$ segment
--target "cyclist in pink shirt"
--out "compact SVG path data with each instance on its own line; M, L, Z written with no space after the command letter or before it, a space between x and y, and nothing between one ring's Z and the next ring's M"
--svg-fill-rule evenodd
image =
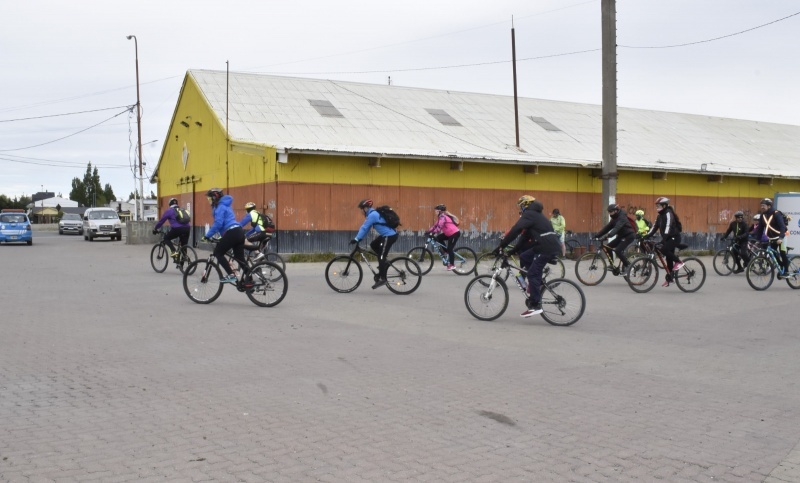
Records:
M454 247L461 234L458 226L458 222L456 217L448 212L445 204L440 204L435 207L437 218L436 223L427 230L426 236L434 236L437 241L444 245L446 240L446 246L448 257L448 261L447 270L451 271L455 269L454 262Z

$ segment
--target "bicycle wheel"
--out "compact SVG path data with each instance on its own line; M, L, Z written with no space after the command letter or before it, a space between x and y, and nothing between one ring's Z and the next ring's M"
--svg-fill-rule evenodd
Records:
M166 269L169 262L170 256L166 247L163 243L159 243L154 245L151 251L150 258L152 268L158 273L163 273Z
M789 268L788 272L790 275L790 277L786 279L787 284L793 289L800 289L800 256L793 256L789 258Z
M408 257L398 257L388 262L386 277L387 282L386 285L389 290L396 294L407 295L413 293L420 285L422 278L422 272L418 264L412 259Z
M252 288L249 288L245 291L248 298L255 304L262 307L272 307L280 303L284 298L288 290L288 280L284 272L279 265L268 261L264 261L257 264L250 269L250 280L253 284Z
M501 317L507 308L509 300L509 295L507 286L503 280L499 278L495 278L490 275L479 275L470 281L467 286L465 292L465 302L467 309L471 315L480 320L487 321L491 321Z
M424 247L420 246L411 249L406 256L416 262L421 271L421 275L425 275L431 271L434 261L432 252Z
M357 289L361 282L363 277L363 271L356 259L349 256L338 256L331 260L326 267L325 274L326 281L333 290L340 293L349 293Z
M630 288L637 293L646 293L653 289L657 282L659 277L659 271L652 259L641 257L631 263L626 280Z
M569 239L565 241L566 256L570 259L575 259L575 252L577 248L581 246L581 245L577 239Z
M455 260L454 262L455 268L453 271L458 275L467 275L474 272L477 261L476 253L470 247L460 247L454 249L454 256Z
M599 284L605 278L607 270L607 264L600 252L584 254L576 263L575 272L578 280L585 285L592 286Z
M476 276L485 275L492 275L496 268L500 266L501 259L490 252L480 256L477 261L474 271ZM504 270L497 276L505 282L509 276L509 270Z
M684 292L690 293L695 292L703 286L706 276L705 267L701 260L694 257L687 257L682 260L684 264L680 269L673 274L673 278L677 284L678 288Z
M554 264L547 263L543 270L543 280L551 279L564 278L566 273L565 266L563 262L560 258L556 258Z
M562 278L558 278L546 282L542 294L541 306L543 310L541 316L550 324L556 326L570 326L579 320L582 316L585 310L586 302L585 296L581 288L575 283L570 280Z
M200 304L209 304L218 298L224 288L221 282L222 274L218 265L214 262L202 261L195 261L188 265L184 271L183 280L184 291L191 300Z
M729 249L726 248L718 251L713 258L713 267L716 273L722 276L727 276L731 274L735 267L735 260Z
M286 265L285 261L281 256L274 252L270 252L265 254L265 260L272 263L278 265L285 273L286 269Z
M771 286L775 276L775 269L770 260L765 255L759 255L754 257L747 266L745 274L749 285L754 289L760 291L765 290Z
M191 247L187 246L183 246L181 249L181 255L176 265L178 269L182 274L184 272L184 268L197 260L197 255L195 250Z

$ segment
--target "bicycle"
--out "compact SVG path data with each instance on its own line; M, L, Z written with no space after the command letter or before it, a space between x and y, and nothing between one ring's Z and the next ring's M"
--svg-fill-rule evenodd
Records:
M328 285L335 291L339 293L350 293L357 289L361 283L363 278L362 261L374 275L374 280L377 281L379 277L378 271L372 266L367 255L377 258L376 254L370 250L362 248L357 242L352 252L348 255L335 256L327 265L325 271L325 278ZM408 257L402 256L387 261L386 284L387 288L395 294L406 295L413 293L419 286L423 275L419 266L414 260Z
M623 272L621 258L614 263L614 249L605 243L601 243L599 248L594 252L587 253L580 257L576 263L575 268L575 274L579 281L585 285L589 286L593 286L597 285L603 281L608 270L615 276L623 275L627 276L626 272ZM642 255L633 255L632 258L637 258ZM629 257L629 263L633 263ZM637 241L633 242L638 244Z
M163 273L168 266L170 258L174 261L177 269L183 273L185 266L197 260L197 255L195 250L191 247L187 245L181 245L179 239L174 240L174 244L178 245L179 254L178 257L172 257L171 252L165 241L165 237L169 230L160 230L160 241L155 244L151 249L150 258L152 268L158 273Z
M783 269L780 262L780 253L767 243L765 247L759 254L752 258L745 271L746 277L749 285L755 290L762 291L770 287L774 280L777 271L779 279L785 279L788 285L793 289L800 289L800 256L794 255L789 258L789 263L788 274ZM789 246L786 250L793 250Z
M728 246L716 252L713 259L712 265L716 273L721 276L727 276L735 271L736 261L739 255L741 249L738 243L733 238L728 242ZM757 245L752 241L748 239L747 249L750 259L756 256L759 252Z
M574 232L567 230L565 233L565 243L566 258L574 260L575 256L575 250L582 246L580 242L577 238L566 238L566 236L573 236Z
M505 269L507 273L520 267L510 264L508 255L501 254L496 257L501 261L491 274L478 275L469 282L466 288L464 297L466 306L469 313L479 320L491 321L501 317L508 307L509 297L508 286L501 275ZM557 326L569 326L577 322L583 315L586 305L585 295L577 284L567 279L560 278L544 281L542 286L541 315L549 324ZM527 299L529 297L524 286L515 278L516 285L523 293Z
M493 273L500 261L496 255L491 252L487 252L478 258L474 271L476 276ZM559 256L546 265L543 270L543 280L550 277L557 278L564 278L566 273L565 265ZM514 255L507 255L509 262L509 266L513 265L517 267L521 266L518 258ZM504 282L508 280L512 270L510 268L500 275ZM526 270L520 268L518 271L518 276L521 276Z
M270 244L274 235L268 233L266 238L256 243L245 240L245 255L248 262L252 263L264 260L274 263L280 266L282 270L286 271L286 264L284 259L275 252L270 252Z
M651 291L659 279L659 266L667 272L665 276L668 281L675 282L680 290L684 292L695 292L701 288L706 278L706 272L704 264L698 259L694 257L687 257L683 259L683 266L678 270L668 271L666 260L663 253L663 244L645 240L641 240L640 242L646 254L632 262L627 273L626 279L630 288L637 293L645 293ZM677 247L686 249L687 245L682 244Z
M258 262L252 265L245 261L240 262L228 254L228 260L237 276L236 289L240 292L244 292L253 303L262 307L273 307L280 303L286 296L288 289L288 280L283 270L277 264L267 261ZM219 297L223 290L222 271L212 251L206 260L197 260L188 265L184 271L183 282L184 291L191 300L200 304L209 304L213 302ZM212 239L211 243L218 243L218 239Z
M434 253L439 257L444 265L447 266L449 261L446 246L438 241L432 236L426 236L424 245L412 248L406 255L417 263L422 271L422 275L425 275L431 271L434 263ZM454 249L454 272L458 275L466 275L473 271L477 260L475 252L470 247L462 246Z

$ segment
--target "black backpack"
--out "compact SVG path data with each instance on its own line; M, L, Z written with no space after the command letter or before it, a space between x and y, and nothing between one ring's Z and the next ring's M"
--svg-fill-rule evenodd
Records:
M376 210L381 216L385 221L384 225L390 228L394 229L401 225L399 216L389 205L384 205L377 208Z
M174 208L176 216L177 221L178 221L182 223L187 223L191 221L191 217L189 212L177 206L174 207Z

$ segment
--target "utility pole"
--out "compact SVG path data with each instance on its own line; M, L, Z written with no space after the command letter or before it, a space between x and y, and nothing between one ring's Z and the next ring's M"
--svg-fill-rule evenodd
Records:
M617 181L618 176L617 167L617 88L616 65L616 23L615 0L601 0L602 30L602 171L602 197L604 220L608 222L608 214L605 208L612 203L616 203Z
M130 35L126 37L128 40L133 39L135 43L136 78L137 106L137 118L138 140L139 173L139 184L140 198L139 198L141 206L137 206L137 219L140 220L144 218L144 193L143 189L142 146L141 123L141 108L140 97L139 78L138 55L138 40L135 35Z

